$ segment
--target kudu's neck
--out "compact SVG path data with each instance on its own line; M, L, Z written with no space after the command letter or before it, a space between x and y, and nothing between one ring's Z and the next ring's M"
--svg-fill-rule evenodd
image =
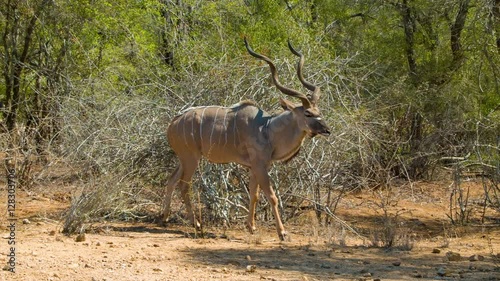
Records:
M268 128L268 132L270 141L274 149L273 156L273 160L287 160L292 157L298 152L307 133L299 127L298 123L292 112L286 111L274 117L269 121Z

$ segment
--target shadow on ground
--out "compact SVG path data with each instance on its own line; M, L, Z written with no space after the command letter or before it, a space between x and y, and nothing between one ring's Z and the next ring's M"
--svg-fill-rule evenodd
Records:
M437 279L490 280L500 280L500 268L495 265L492 257L487 257L484 261L472 263L466 259L454 262L445 261L444 255L411 253L404 251L393 251L379 248L357 247L345 247L314 249L314 247L290 245L284 244L262 245L248 245L248 249L213 249L209 247L193 249L187 253L192 259L207 266L220 267L231 266L245 270L250 266L255 266L256 272L272 277L272 274L295 276L306 275L319 279L344 278L349 279L354 278L359 279L368 278L384 280L391 279L395 280L420 278L427 279Z

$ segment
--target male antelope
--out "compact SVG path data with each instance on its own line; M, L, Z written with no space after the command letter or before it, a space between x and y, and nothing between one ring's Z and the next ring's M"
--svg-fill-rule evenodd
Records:
M296 104L284 99L279 100L285 111L279 115L273 116L260 109L253 101L244 101L230 107L214 106L203 106L190 108L174 118L167 130L168 141L179 159L180 163L168 181L163 209L163 222L168 218L172 194L176 184L180 185L181 195L186 206L189 218L195 227L200 227L199 223L195 217L190 198L190 182L202 156L215 163L238 163L249 168L249 186L250 202L247 226L250 232L255 232L255 210L260 187L271 204L276 223L277 232L281 240L285 239L286 232L281 221L277 203L277 198L271 186L268 172L272 162L289 160L297 154L306 136L314 137L319 134L326 136L330 134L329 128L320 116L320 112L317 104L320 94L320 88L304 80L302 73L302 69L304 61L303 55L297 51L289 44L289 48L296 56L300 57L297 69L297 75L303 85L312 92L310 97L280 84L274 63L265 56L254 52L245 40L245 45L249 53L256 58L263 60L270 66L273 81L276 87L284 94L300 99L303 104Z

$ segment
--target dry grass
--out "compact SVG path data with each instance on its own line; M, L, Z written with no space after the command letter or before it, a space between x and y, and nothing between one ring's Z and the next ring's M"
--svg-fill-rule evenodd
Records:
M81 231L86 223L102 219L151 220L158 214L163 196L163 190L167 177L177 163L163 133L170 120L181 110L190 106L215 104L230 105L244 99L254 99L265 111L277 111L279 95L268 81L268 68L264 65L250 64L243 56L238 63L217 62L209 72L198 73L190 71L183 77L164 77L152 72L147 79L148 83L131 82L135 86L126 90L114 88L112 82L105 79L90 85L73 85L83 91L59 99L61 130L58 134L59 142L51 144L55 155L76 167L82 167L79 177L85 184L75 196L64 225L67 232ZM360 99L359 90L365 87L363 78L372 71L366 68L350 68L349 61L332 60L311 62L307 70L319 70L308 74L311 80L322 87L323 95L320 106L327 121L332 127L333 135L327 139L319 138L306 141L299 156L289 163L273 165L270 172L278 198L284 222L296 217L304 207L311 207L315 212L319 225L340 222L334 216L337 204L347 192L390 186L410 180L408 170L413 160L402 154L409 144L400 136L408 121L388 119L381 112L405 111L405 105L395 105L372 112L367 109L375 106L378 101ZM204 162L193 180L193 194L199 194L203 221L215 225L228 225L245 217L248 211L247 170L236 165L215 165ZM391 245L396 241L407 239L403 229L399 229L387 216L382 228L373 238L378 244ZM31 166L34 147L19 154L20 171L27 187L35 178ZM277 60L281 81L290 81L289 86L302 89L294 74L294 61ZM498 180L485 185L488 206L498 205ZM257 211L258 219L264 221L272 218L266 200L260 200ZM477 154L476 160L483 156L482 163L495 167L482 148ZM32 143L34 137L27 135L16 144L21 148L21 143ZM353 232L347 225L340 224L340 233ZM341 244L346 238L342 236L330 239ZM492 172L497 178L498 168ZM337 75L341 71L346 72L341 76ZM319 232L320 227L311 231Z

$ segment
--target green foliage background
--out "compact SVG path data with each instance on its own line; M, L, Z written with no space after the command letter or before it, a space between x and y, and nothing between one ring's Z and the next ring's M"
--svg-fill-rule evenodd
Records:
M301 190L318 182L333 189L342 186L357 188L391 184L396 179L412 180L431 177L436 164L444 157L472 155L498 171L500 131L500 8L497 0L395 0L391 1L277 0L97 0L75 1L45 0L0 0L0 62L3 75L0 79L1 123L7 140L2 145L6 152L38 157L47 153L83 167L83 171L97 178L104 174L108 180L95 186L110 186L110 172L126 183L132 194L150 194L133 200L159 203L165 178L164 171L172 170L175 160L163 135L168 122L179 110L193 105L216 104L230 105L243 99L255 99L265 110L276 111L279 93L270 85L268 68L246 54L242 37L247 37L254 48L275 60L284 84L302 90L294 74L295 60L286 45L288 39L306 55L306 74L308 79L320 85L323 92L321 107L325 116L335 130L331 139L306 143L309 150L283 170L274 170L277 185L288 180L294 191ZM451 32L465 6L466 10L460 35L460 50L454 53L451 47ZM321 161L304 170L300 164L312 157ZM280 178L283 171L297 175L295 180ZM208 175L225 175L223 167L216 172L207 167ZM9 126L9 118L15 121L18 131ZM12 86L16 81L20 84L17 92ZM144 191L145 186L154 191Z

